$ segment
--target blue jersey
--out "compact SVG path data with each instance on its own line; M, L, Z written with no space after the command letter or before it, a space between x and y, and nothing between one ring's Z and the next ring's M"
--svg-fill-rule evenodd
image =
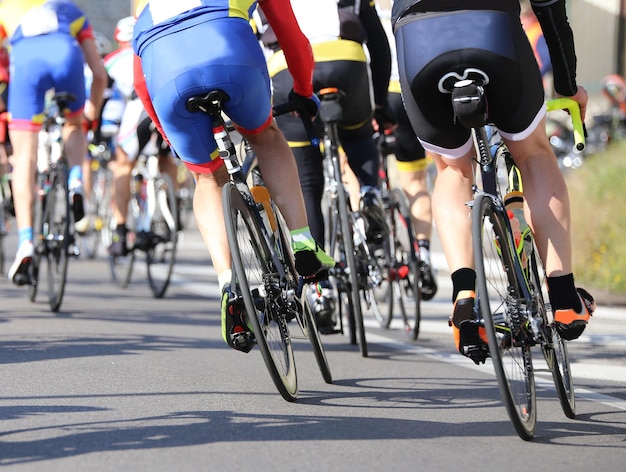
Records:
M258 4L257 0L154 0L144 1L138 4L133 46L135 52L139 54L145 44L160 36L162 32L177 24L184 19L191 19L195 17L201 17L201 21L220 18L239 18L249 21Z

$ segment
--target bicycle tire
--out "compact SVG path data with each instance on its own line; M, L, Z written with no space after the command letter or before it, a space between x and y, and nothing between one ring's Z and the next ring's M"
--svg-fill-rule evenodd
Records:
M44 251L44 245L42 235L43 214L46 200L44 189L44 182L49 179L49 176L37 173L37 195L34 202L33 208L34 252L31 267L31 283L28 290L28 297L31 302L35 302L37 297L39 280L39 268L41 264L42 255Z
M134 248L135 236L135 227L139 210L139 205L136 200L136 196L132 196L128 208L126 225L128 229L127 240L128 253L121 256L114 256L110 255L108 256L111 279L119 288L126 289L131 282L136 255ZM111 219L111 226L113 225L114 219Z
M405 333L413 340L418 340L421 321L422 283L420 264L416 251L417 239L413 228L411 216L404 193L399 189L393 189L392 193L391 218L390 237L393 243L393 267L396 272L392 278L392 294L397 295L397 300L403 320ZM394 305L395 300L389 304Z
M156 207L152 217L150 233L153 237L153 243L146 252L147 274L150 287L155 298L163 298L171 280L176 257L178 236L177 225L177 204L172 181L168 175L162 175L152 183L155 187Z
M301 328L304 335L308 338L323 379L327 384L332 384L332 376L328 360L324 348L314 315L308 302L308 292L309 288L308 284L304 284L301 300L302 309L298 314Z
M553 317L550 305L545 302L548 298L545 271L533 239L531 250L528 256L530 289L537 301L537 305L543 331L543 336L541 347L546 363L551 373L562 409L567 418L573 419L576 417L576 403L573 378L566 344L550 321Z
M480 193L475 199L472 212L472 231L477 279L477 300L479 312L482 316L488 340L490 355L496 375L498 386L509 417L518 435L525 440L533 439L536 424L536 396L530 343L525 343L524 324L516 320L516 312L517 302L520 298L521 271L510 233L505 222L506 215L502 209L496 208L491 196ZM495 309L490 308L495 302Z
M58 312L62 302L65 290L69 257L69 248L72 237L70 233L71 211L68 192L66 172L64 164L57 163L51 175L51 187L47 194L42 221L42 239L44 250L42 260L47 262L48 296L50 307L53 312Z
M267 285L275 275L274 261L266 240L259 227L257 216L250 208L237 188L232 182L227 182L223 188L222 198L226 228L236 282L243 298L249 321L252 325L258 347L275 386L284 399L291 402L297 398L298 389L293 347L285 317L278 307L274 306L268 295Z

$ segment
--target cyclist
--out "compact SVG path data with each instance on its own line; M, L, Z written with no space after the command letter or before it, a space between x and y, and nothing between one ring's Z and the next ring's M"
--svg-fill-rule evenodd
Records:
M312 45L315 62L313 86L316 91L326 87L338 87L346 94L342 99L343 119L339 127L339 137L351 168L358 179L361 192L360 205L367 222L367 236L370 243L379 244L388 232L379 187L379 154L373 137L372 118L374 109L370 95L371 83L365 51L362 44L367 36L371 44L383 42L387 47L371 49L374 57L386 55L390 66L390 53L387 39L373 4L363 3L357 12L349 1L340 9L336 0L319 0L315 2L304 0L292 0L292 6L301 27ZM301 125L295 117L285 115L277 118L277 123L285 135L296 158L298 172L313 236L317 240L324 241L324 223L321 206L324 185L323 168L323 158L318 147L311 146ZM284 55L271 28L262 28L261 40L266 48L275 52L268 60L276 102L287 101L293 82ZM335 323L333 293L329 280L322 280L321 298L313 291L313 307L316 312L320 332L330 332ZM389 77L379 74L385 67L372 69L372 76L376 70L376 90L383 89L379 102L385 104ZM365 25L370 25L369 30L365 31Z
M128 252L126 238L128 230L126 224L129 202L131 197L130 188L131 174L139 155L151 139L153 132L152 123L134 89L134 53L131 45L135 22L133 15L118 20L113 37L120 46L105 57L104 63L108 74L112 81L112 88L122 100L120 123L115 145L115 161L112 166L114 183L113 187L114 205L113 216L117 225L112 238L112 243L108 249L109 254L113 256L125 256ZM167 146L158 146L160 170L169 174L175 183L177 169ZM148 234L137 234L134 246L139 247L150 239ZM164 142L160 138L159 143Z
M544 93L540 73L519 18L519 0L475 0L470 4L463 0L395 0L392 11L403 96L409 118L425 149L438 154L435 158L438 174L433 195L434 216L451 272L454 307L450 322L459 352L473 358L475 363L484 362L484 355L472 356L475 352L486 353L484 328L480 328L473 315L476 276L471 245L471 224L466 203L471 197L473 147L469 130L454 121L450 96L439 91L438 82L443 75L452 71L463 79L471 68L489 79L485 89L489 102L489 117L498 128L523 176L526 219L535 233L537 244L548 275L547 283L556 326L564 339L571 340L581 336L594 308L593 299L585 290L575 288L572 270L570 231L570 212L567 188L546 134ZM587 101L587 92L576 84L576 59L572 34L565 11L565 0L532 0L532 6L541 24L550 51L557 94L571 97L579 103L583 120Z
M194 196L194 215L217 272L222 295L222 333L225 341L236 350L248 352L253 346L244 314L231 298L231 263L222 208L221 188L228 181L228 174L218 154L211 130L210 117L202 113L190 113L185 105L189 98L217 88L224 90L231 99L224 104L225 111L256 152L265 182L290 228L297 272L306 277L334 266L334 262L315 242L308 226L301 189L288 183L297 181L297 168L285 139L272 117L270 82L264 55L250 24L250 17L257 4L257 0L246 0L234 3L226 0L198 0L190 10L186 1L179 4L157 0L139 2L133 46L141 61L136 76L136 89L151 117L175 152L193 173L196 181ZM314 95L311 83L313 63L309 42L299 29L288 0L262 0L258 3L283 42L295 80L293 98L304 103L314 116L320 103Z
M430 160L414 132L405 110L401 95L395 47L395 40L391 31L389 19L390 11L383 11L385 20L383 24L388 35L392 53L392 65L386 111L391 114L393 123L389 129L392 130L395 142L390 150L394 153L399 184L407 197L417 240L422 278L422 300L431 300L435 295L438 288L435 274L430 255L430 243L432 232L432 207L431 198L427 183L427 168ZM387 126L383 120L382 126ZM379 127L379 133L384 131Z
M85 118L90 123L96 123L106 81L106 74L95 45L92 27L84 13L72 2L57 0L4 0L0 5L0 21L4 35L10 38L11 54L11 72L8 102L10 117L9 132L13 150L13 168L14 198L18 231L18 248L15 260L9 271L9 278L17 285L29 284L28 268L32 260L33 250L32 210L34 201L37 145L46 91L53 88L57 91L72 93L77 99L67 105L64 137L65 149L69 166L69 186L75 221L81 220L84 215L82 192L82 163L87 150L86 135L83 128ZM85 60L94 74L89 100L85 100L83 65Z

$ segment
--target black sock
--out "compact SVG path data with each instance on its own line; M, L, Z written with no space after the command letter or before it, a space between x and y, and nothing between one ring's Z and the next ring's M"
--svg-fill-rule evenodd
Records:
M466 268L462 268L453 272L451 275L453 286L452 302L454 303L459 292L463 290L475 290L476 274L475 269Z
M582 309L580 300L574 284L574 277L572 273L562 276L548 277L547 281L549 297L553 312L560 309L568 309L572 308L579 313Z
M126 236L128 230L125 225L126 224L118 224L116 227L115 231L118 235L122 236Z

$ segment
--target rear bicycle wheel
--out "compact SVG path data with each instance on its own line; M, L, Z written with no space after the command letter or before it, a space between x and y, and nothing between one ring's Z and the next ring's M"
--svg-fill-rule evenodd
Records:
M70 233L70 208L66 174L64 164L57 163L56 168L52 173L51 187L46 197L46 201L42 219L42 229L41 236L44 250L41 258L47 263L48 295L50 307L53 312L59 311L63 298L66 284L70 242L72 237Z
M273 285L277 278L272 255L258 224L257 215L250 208L235 185L229 182L223 188L223 206L227 234L237 286L243 298L248 320L252 324L255 337L266 366L277 389L283 398L288 401L294 401L297 396L297 376L292 344L285 316L272 299Z
M422 282L420 267L418 257L416 253L417 241L413 227L411 217L405 195L400 189L394 189L392 203L389 209L390 215L390 237L393 249L391 261L390 276L392 283L391 295L393 299L391 306L398 305L404 324L404 329L407 335L413 340L418 339L421 320Z
M489 344L489 350L496 375L500 392L509 417L517 433L523 440L530 440L534 435L536 423L536 395L530 344L526 342L528 324L525 317L520 311L520 287L523 282L520 277L521 269L504 219L506 215L500 210L496 209L490 196L480 193L474 202L472 214L472 230L477 279L477 291L479 312L482 316Z
M46 203L46 198L44 188L44 182L49 179L49 175L37 173L37 183L36 187L37 195L34 202L33 209L33 220L34 240L33 238L34 251L31 269L31 284L29 287L29 300L34 303L37 297L39 280L39 268L41 264L42 255L45 249L42 233L43 218L44 210Z
M176 257L178 235L177 228L177 204L173 185L168 175L163 175L154 181L156 204L155 212L152 217L150 233L152 240L146 253L147 271L149 284L155 298L162 298L168 288L171 278Z
M532 248L528 256L530 289L536 302L538 312L537 316L540 321L543 336L541 347L548 368L551 372L562 409L565 415L572 420L576 417L576 404L573 378L566 344L550 321L553 317L551 306L545 301L548 300L546 274L533 239Z
M111 279L117 286L123 289L127 288L130 283L132 277L133 269L136 257L136 252L134 248L135 239L136 235L135 230L136 223L139 213L139 204L136 199L136 196L132 195L129 205L126 224L128 231L126 238L129 253L119 256L108 255ZM114 224L112 218L110 227Z
M348 301L348 310L351 343L354 344L358 342L361 354L364 358L368 356L368 350L364 325L363 315L360 297L360 271L356 254L353 237L352 222L352 216L349 211L350 203L347 193L342 184L338 186L337 198L335 201L337 208L338 220L339 226L334 229L339 231L341 243L337 248L339 252L339 260L345 264L345 269L347 273L347 289L346 293Z

